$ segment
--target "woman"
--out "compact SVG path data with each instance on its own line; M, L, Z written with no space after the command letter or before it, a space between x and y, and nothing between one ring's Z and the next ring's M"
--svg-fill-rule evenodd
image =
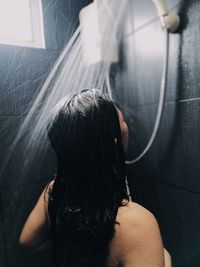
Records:
M128 143L128 129L121 113L107 95L103 94L97 90L85 90L69 99L64 99L55 107L47 128L48 137L57 157L57 173L55 178L44 190L25 224L20 237L21 244L34 248L43 248L49 244L52 244L53 257L55 266L86 267L120 266L131 267L135 266L142 267L158 267L171 266L169 254L164 250L158 226L154 216L147 210L138 204L128 200L125 179L125 154Z

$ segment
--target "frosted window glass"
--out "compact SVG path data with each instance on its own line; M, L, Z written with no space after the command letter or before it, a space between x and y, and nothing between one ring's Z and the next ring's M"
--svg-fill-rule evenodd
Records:
M44 28L42 6L41 0L0 0L0 44L3 44L19 46L39 48L45 49Z
M31 12L30 1L28 0L0 0L0 40L3 39L12 40L12 39L16 40L20 40L31 41L32 39L32 29Z

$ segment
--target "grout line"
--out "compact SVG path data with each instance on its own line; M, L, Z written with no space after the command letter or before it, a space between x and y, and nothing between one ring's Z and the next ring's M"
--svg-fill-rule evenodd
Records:
M200 190L197 189L196 191L191 189L185 188L187 187L177 185L175 184L169 183L154 179L150 178L143 178L144 180L151 181L164 185L170 187L185 191L199 195L200 195Z
M179 104L187 102L200 101L200 97L198 97L196 98L184 99L180 100L176 99L178 100L166 100L164 104L164 105L171 104ZM157 102L147 103L136 105L131 106L131 108L141 108L149 106L153 106L158 105L158 102L156 101Z
M166 100L164 104L166 105L167 104L186 103L189 102L200 101L200 97L195 97L197 98L190 98L178 100L179 99L171 100ZM28 116L28 113L24 113L20 114L3 114L5 115L0 114L0 118L12 117L23 118L26 116ZM153 106L158 105L158 104L157 100L156 102L140 104L138 105L131 106L131 108L140 108L149 106Z
M2 115L0 113L0 118L3 118L6 117L4 118L9 117L13 117L22 118L26 116L27 115L29 114L15 114L17 115L12 114L8 114Z
M180 99L170 100L166 100L164 104L166 105L167 104L185 103L189 102L200 101L200 97L195 97L193 98L182 99L178 100ZM22 118L28 115L30 113L26 112L28 113L16 114L0 114L0 118L13 117L17 117ZM156 101L151 103L147 103L131 106L131 108L139 108L149 106L153 106L158 105L158 101Z
M45 179L41 178L35 181L31 180L33 181L26 182L28 181L20 182L19 181L18 186L21 187L29 187L34 186L40 184L40 185L45 183L45 185L50 181L53 179L49 179L43 180ZM13 188L13 185L1 185L0 183L0 190L6 190L4 189L9 190L11 188Z
M179 99L171 100L167 100L165 101L165 105L168 104L185 103L189 102L200 101L200 97L195 97L197 98L192 98L177 100ZM0 118L15 117L19 118L23 118L29 114L27 113L24 113L20 114L6 114L4 115L0 114ZM153 106L158 105L158 102L153 102L151 103L146 103L138 105L135 105L130 108L140 108L149 106Z
M183 103L187 102L198 101L200 100L200 97L196 97L198 98L194 98L186 99L178 100L179 103Z

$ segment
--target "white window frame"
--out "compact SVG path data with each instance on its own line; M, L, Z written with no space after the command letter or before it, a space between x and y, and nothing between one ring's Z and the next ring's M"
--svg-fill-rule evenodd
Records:
M45 49L44 27L43 19L42 0L26 0L30 2L31 21L32 31L32 38L31 42L30 40L5 39L0 37L0 44L5 44L9 45L26 47L39 48ZM17 0L13 0L15 1Z

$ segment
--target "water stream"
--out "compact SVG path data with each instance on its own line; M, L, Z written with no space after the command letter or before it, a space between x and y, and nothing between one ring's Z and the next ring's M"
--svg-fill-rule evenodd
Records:
M109 59L113 51L113 47L119 47L123 32L124 19L128 10L128 1L124 0L118 0L110 1L105 0L95 2L98 6L98 18L99 22L101 46L106 59L91 65L87 65L84 56L84 52L81 35L84 25L80 25L74 33L70 40L63 49L53 67L49 73L45 81L32 102L29 105L27 113L21 124L18 133L10 147L9 154L5 159L1 173L6 182L7 177L4 175L9 168L13 174L10 183L13 187L13 194L10 198L6 215L4 218L4 237L6 234L7 244L13 239L13 234L18 214L21 210L19 204L25 194L31 194L31 192L23 192L23 185L28 184L33 184L42 180L46 181L45 170L49 168L49 173L53 173L56 165L56 161L49 145L46 135L46 125L53 108L58 102L62 98L80 91L84 89L97 88L102 91L107 92L111 94L108 82L110 67L112 63ZM16 236L16 243L18 241Z

